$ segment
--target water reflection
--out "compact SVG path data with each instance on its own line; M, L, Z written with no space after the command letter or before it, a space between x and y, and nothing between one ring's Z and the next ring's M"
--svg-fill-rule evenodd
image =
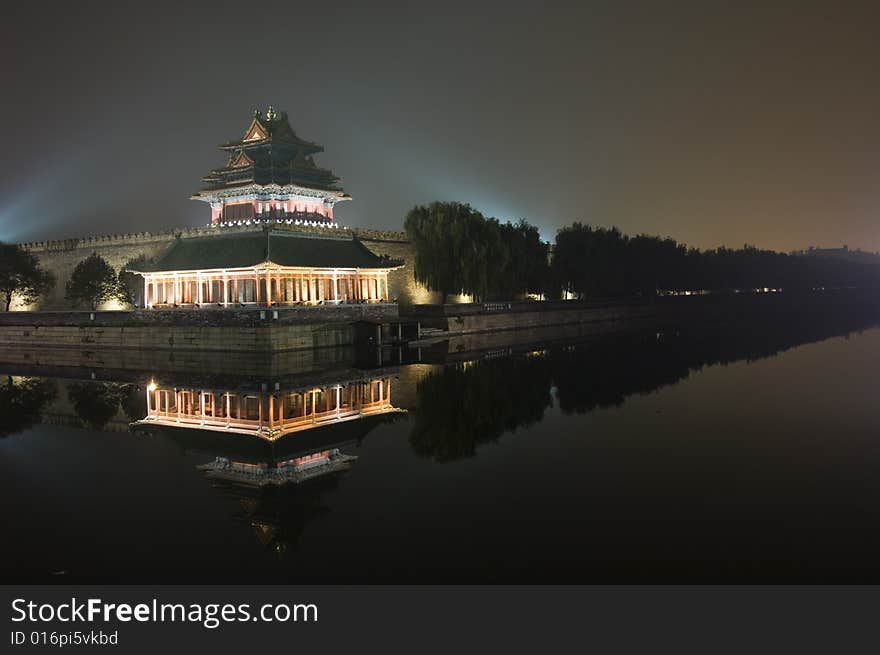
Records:
M57 386L53 380L25 377L15 377L8 375L5 382L0 388L0 437L6 437L24 431L40 421L42 413L47 405L57 396Z
M143 404L137 385L133 384L86 381L72 381L67 386L67 396L77 416L84 425L97 430L103 429L117 414L121 408L131 421L143 416Z
M10 490L20 487L82 489L80 502L55 516L87 516L94 501L112 487L130 504L140 503L127 527L88 523L89 530L136 530L136 523L164 529L168 544L195 515L200 523L185 545L204 546L203 531L217 544L216 557L235 557L243 579L266 553L302 553L303 561L346 557L347 536L356 535L366 579L384 581L384 571L397 571L397 580L418 581L417 573L449 563L449 570L475 571L481 566L519 566L536 551L545 562L586 567L589 560L606 569L622 545L640 543L634 538L612 543L620 507L648 507L653 494L668 494L669 520L701 526L680 538L681 545L706 536L706 514L688 504L704 490L718 488L684 467L681 496L666 481L668 461L652 474L656 450L641 450L647 442L690 456L699 446L685 434L678 443L668 436L693 426L664 411L667 433L659 439L627 439L626 430L654 429L653 412L625 428L616 413L571 419L684 380L703 367L768 357L790 348L874 326L874 316L841 314L786 327L749 323L588 339L564 330L553 343L529 342L525 331L517 332L517 344L502 344L503 335L492 335L492 350L431 349L431 363L359 370L356 361L327 356L327 368L319 371L314 358L290 371L274 362L258 362L239 375L194 364L193 371L145 368L89 369L67 363L51 368L51 353L42 353L39 371L18 361L0 388L0 436L23 431L35 423L55 423L65 439L44 438L42 451L29 450L38 439L6 440L7 453L37 455L50 476L37 479L25 466ZM507 559L481 564L470 554L434 545L456 530L466 530L480 552L493 552L494 537L518 534L506 547ZM731 497L720 496L723 518L738 519L733 506L748 516L761 504L734 494L740 488L730 483ZM306 568L266 556L267 579L304 580ZM591 560L580 551L558 559L560 544L593 545L603 533L611 545ZM715 479L727 461L740 466L735 448L723 457L703 456ZM639 476L601 477L628 470L633 461L649 472L645 488L638 487ZM702 426L730 420L729 403L719 402ZM128 536L100 534L94 539L84 532L69 542L117 543ZM483 446L522 432L511 448L488 455ZM30 575L41 566L30 542L20 549ZM162 569L174 565L181 548L153 554ZM652 520L650 509L629 514L631 527ZM792 406L785 406L788 433L800 435ZM524 515L543 517L540 529L522 529ZM610 503L607 495L618 489L632 489L632 504L627 496ZM594 531L586 518L567 523L569 516L586 516L610 529ZM177 566L183 571L208 564L195 557ZM398 543L408 544L411 559L396 560ZM628 446L610 453L597 447L616 440ZM770 483L755 494L760 500L779 492ZM729 442L736 444L765 436L738 433ZM556 425L568 425L566 439L555 439ZM83 458L76 468L51 459ZM792 451L809 448L809 442L793 439ZM66 562L65 549L50 549L52 557ZM730 544L738 533L731 531L716 543ZM120 571L141 563L113 561ZM547 551L540 553L540 539L549 533ZM92 570L107 571L111 565L95 562ZM650 543L651 533L632 533ZM523 474L531 476L529 485L519 485ZM130 427L135 434L109 434ZM197 569L199 581L213 574ZM604 421L604 436L592 428ZM120 517L130 510L120 502Z
M404 412L391 403L392 377L385 376L353 378L321 384L273 390L176 387L150 382L145 389L146 416L131 426L136 433L161 434L179 445L182 451L210 456L212 460L196 467L221 493L235 501L234 518L246 521L261 544L282 553L295 544L306 523L328 511L322 500L324 492L336 487L338 475L350 469L357 457L343 451L358 446L377 425L399 417Z
M445 366L417 383L417 409L408 442L417 455L438 461L448 461L475 455L480 444L497 441L502 435L541 421L547 409L556 405L566 414L581 414L622 404L631 395L649 393L681 381L706 366L771 357L786 349L872 326L876 323L872 314L827 316L823 322L788 325L748 323L609 337L578 343L554 346L518 354L512 351L500 358L497 351L483 359Z
M418 407L409 439L413 451L422 457L445 461L474 455L478 444L495 441L504 433L538 422L543 418L544 411L552 402L550 390L552 378L549 359L541 352L531 356L508 357L471 362L445 367L420 381L417 386Z
M229 432L256 436L272 441L290 433L318 428L324 425L362 418L369 415L401 411L390 404L391 378L385 377L342 381L327 385L273 391L204 389L165 387L152 382L147 386L146 398L147 414L140 423Z

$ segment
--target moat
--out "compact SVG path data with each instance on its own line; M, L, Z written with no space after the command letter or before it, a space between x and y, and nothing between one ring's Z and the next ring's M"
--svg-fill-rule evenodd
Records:
M880 362L880 321L873 310L787 326L741 323L590 338L563 332L471 351L447 343L418 351L325 350L320 356L231 363L153 359L74 360L69 353L11 351L0 356L0 482L5 526L0 573L5 582L271 583L275 582L810 583L880 582L880 454L874 381Z

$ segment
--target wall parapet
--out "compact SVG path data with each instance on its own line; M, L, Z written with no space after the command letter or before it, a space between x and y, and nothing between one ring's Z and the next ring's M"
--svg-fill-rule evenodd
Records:
M269 221L254 221L247 224L230 226L221 226L185 227L153 232L148 231L114 234L91 235L53 240L25 242L19 244L26 250L33 252L65 252L73 250L116 245L129 245L139 243L153 243L182 238L199 237L232 233L244 233L262 229L267 226L280 230L319 235L351 235L363 240L408 243L405 232L376 230L369 228L351 228L339 225L333 227L317 225L303 225L289 224L284 221L267 220Z

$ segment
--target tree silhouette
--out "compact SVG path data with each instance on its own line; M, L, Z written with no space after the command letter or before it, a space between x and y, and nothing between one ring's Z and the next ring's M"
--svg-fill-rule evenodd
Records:
M421 457L444 461L473 456L479 444L495 441L506 432L541 421L545 408L551 405L550 386L550 368L546 359L538 357L511 357L474 362L467 365L450 366L421 380L417 385L418 407L409 440L412 449Z
M86 304L94 311L102 301L103 302L119 296L118 278L112 267L100 256L96 253L92 253L89 257L81 261L74 269L66 286L66 299L74 304Z
M405 229L415 252L415 278L432 290L441 292L445 301L450 294L469 294L478 302L492 297L510 299L531 290L538 290L547 283L547 245L541 242L537 228L522 220L514 226L509 223L501 224L497 219L487 218L466 204L454 202L436 202L426 206L418 206L409 211L405 220Z
M120 408L120 403L126 398L128 385L116 383L87 381L77 381L70 384L67 391L68 397L77 415L83 423L97 430L102 429L116 414Z
M846 287L875 288L880 285L880 263L793 255L763 250L747 244L740 249L720 248L702 251L679 244L674 239L643 235L632 237L623 234L616 228L595 228L578 222L557 232L552 261L552 277L565 290L579 297L605 297L635 295L649 296L664 291L705 291L724 292L770 288L788 290L804 290L822 287L841 288Z
M37 259L33 254L26 251L19 245L0 243L0 290L5 298L5 310L9 311L13 298L16 297L26 304L30 304L52 289L55 284L55 277L49 272L41 268Z
M20 378L16 379L11 376L7 376L6 383L0 386L0 437L6 437L24 431L39 421L41 415L47 404L54 400L57 395L57 387L52 380L33 378Z

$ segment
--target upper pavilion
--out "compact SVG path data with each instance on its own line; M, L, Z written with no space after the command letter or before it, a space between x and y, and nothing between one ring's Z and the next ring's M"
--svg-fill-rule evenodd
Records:
M213 224L258 219L287 219L326 222L333 222L333 208L336 203L351 198L338 185L339 179L330 170L318 167L311 156L324 151L322 146L302 139L291 129L286 112L276 112L270 105L264 114L257 110L241 139L219 145L228 155L226 166L211 171L203 179L204 187L191 198L211 204Z

